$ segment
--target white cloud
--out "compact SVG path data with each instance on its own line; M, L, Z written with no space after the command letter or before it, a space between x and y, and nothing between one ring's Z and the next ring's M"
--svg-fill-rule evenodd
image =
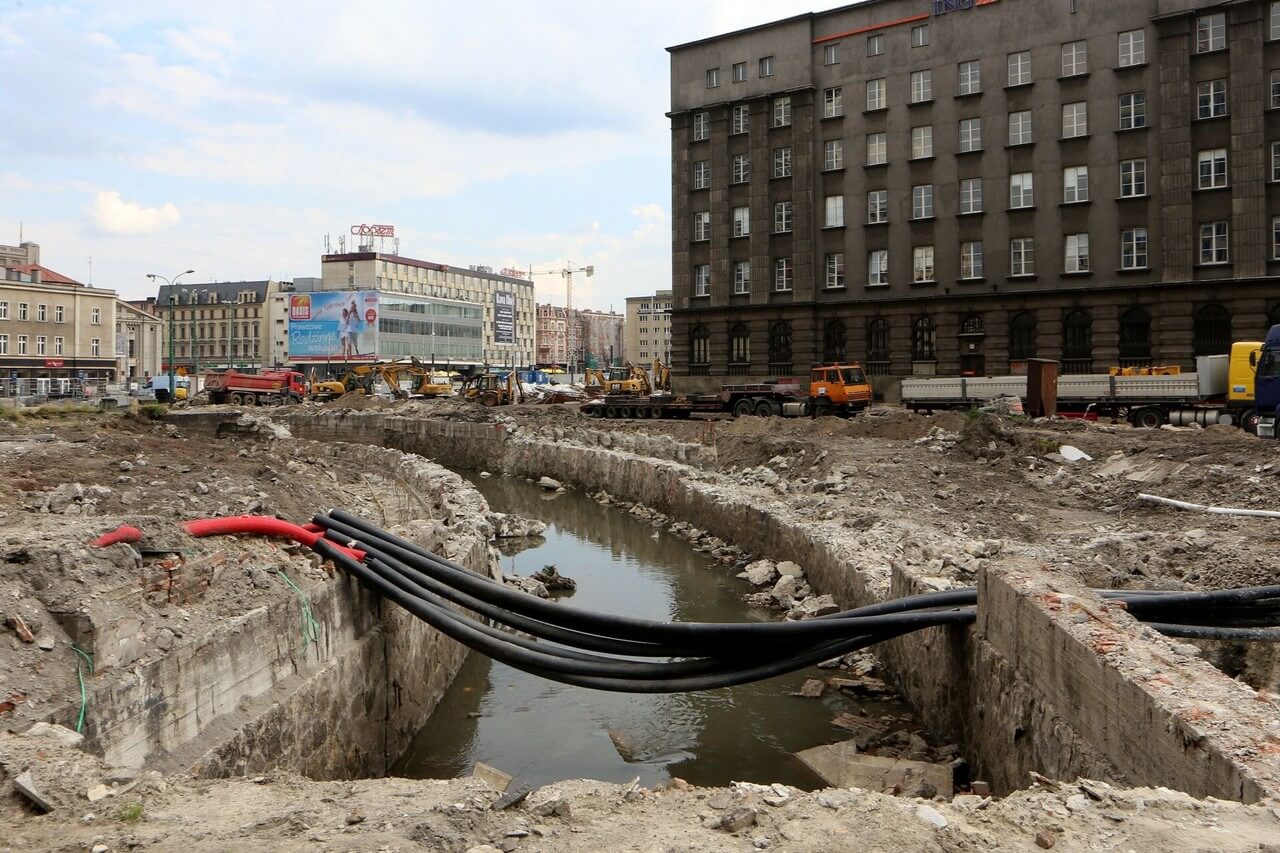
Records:
M108 234L133 236L152 233L177 224L181 217L178 208L170 202L157 207L144 207L134 202L125 201L117 191L101 191L96 194L89 211L90 218L97 228Z

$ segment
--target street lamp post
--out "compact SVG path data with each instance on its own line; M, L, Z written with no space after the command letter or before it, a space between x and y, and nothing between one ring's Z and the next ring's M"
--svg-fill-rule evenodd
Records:
M156 274L146 274L151 281L162 280L170 287L169 302L169 331L168 390L170 402L176 399L174 354L174 318L176 299L174 288L175 284L182 275L192 274L196 271L190 269L175 275L172 279Z

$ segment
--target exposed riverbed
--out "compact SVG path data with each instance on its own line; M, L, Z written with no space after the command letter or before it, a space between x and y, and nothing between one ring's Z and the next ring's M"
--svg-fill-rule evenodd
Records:
M478 760L515 775L517 784L535 786L567 778L589 778L624 783L638 776L644 785L660 784L674 775L701 786L725 785L733 781L781 782L809 790L824 784L791 754L795 751L849 737L829 721L842 709L906 718L907 710L897 702L856 699L831 691L820 700L790 696L806 678L832 674L816 669L743 686L706 692L666 695L619 694L567 686L531 676L473 652L432 717L392 773L412 777L445 778L467 774ZM545 542L502 560L505 573L528 575L549 564L578 582L576 593L562 601L575 607L651 619L713 622L769 618L767 614L748 609L741 598L748 588L729 568L692 549L686 541L614 507L603 507L575 490L552 497L520 479L472 479L494 510L536 518L547 523Z

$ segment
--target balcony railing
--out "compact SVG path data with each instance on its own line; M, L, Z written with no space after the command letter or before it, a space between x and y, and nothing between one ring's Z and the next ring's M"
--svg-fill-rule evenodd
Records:
M691 363L688 367L688 376L710 376L710 364L695 364Z
M729 363L727 366L727 375L732 376L746 376L750 374L750 363Z

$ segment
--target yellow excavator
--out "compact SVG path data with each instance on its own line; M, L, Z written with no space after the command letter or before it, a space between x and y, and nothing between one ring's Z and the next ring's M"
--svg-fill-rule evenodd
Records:
M335 399L347 393L370 395L375 393L377 380L381 379L386 385L394 398L400 400L409 398L410 394L401 387L400 378L402 372L414 370L411 366L403 363L389 362L383 363L364 364L351 367L340 379L317 381L313 378L310 384L310 397L314 400L323 401Z
M588 368L584 371L584 385L588 394L596 395L603 394L635 394L646 395L652 393L652 386L648 374L643 368L628 362L624 367L607 367L603 370Z
M509 371L505 378L489 373L481 373L466 379L462 386L462 394L468 401L477 402L486 407L506 405L525 401L523 388L514 371Z

